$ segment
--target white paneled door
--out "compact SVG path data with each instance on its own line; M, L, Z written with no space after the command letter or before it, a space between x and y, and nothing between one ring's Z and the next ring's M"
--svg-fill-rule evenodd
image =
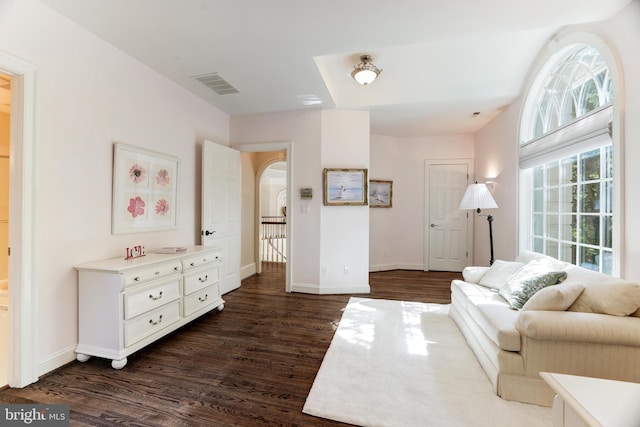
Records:
M210 141L204 141L202 152L202 192L201 243L206 246L218 246L222 248L222 267L220 285L220 293L224 294L240 286L241 222L241 163L239 151Z
M467 185L469 170L469 165L466 163L437 164L426 164L425 178L427 178L426 195L427 206L425 210L428 214L426 221L426 232L428 248L428 269L438 271L461 271L467 265L468 251L468 218L467 211L458 209Z

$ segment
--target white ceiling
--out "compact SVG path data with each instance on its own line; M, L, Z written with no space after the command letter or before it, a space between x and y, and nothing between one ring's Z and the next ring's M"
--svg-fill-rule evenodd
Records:
M247 114L321 107L370 110L372 133L401 137L475 132L518 97L526 83L527 73L541 49L561 26L609 19L632 0L542 0L530 1L494 0L162 0L40 0L79 24L229 114ZM361 54L369 54L383 71L377 81L366 87L358 85L349 75ZM216 72L238 89L238 94L218 95L193 77Z

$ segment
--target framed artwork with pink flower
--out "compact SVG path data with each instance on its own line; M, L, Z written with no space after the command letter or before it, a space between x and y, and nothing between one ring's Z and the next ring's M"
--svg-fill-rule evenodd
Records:
M176 157L120 143L114 143L114 150L112 218L112 234L119 234L166 230L177 228L177 190L179 165L180 161Z

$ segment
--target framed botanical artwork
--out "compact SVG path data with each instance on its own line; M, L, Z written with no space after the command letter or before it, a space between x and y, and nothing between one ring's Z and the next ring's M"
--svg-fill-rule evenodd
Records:
M367 189L368 185L367 169L335 169L325 168L323 172L323 203L327 206L354 205L367 205L368 195Z
M115 143L114 148L114 155L112 201L112 234L119 234L166 230L177 228L178 185L179 159L172 156L119 143Z
M392 191L393 181L379 180L371 180L369 183L369 206L373 208L392 208Z

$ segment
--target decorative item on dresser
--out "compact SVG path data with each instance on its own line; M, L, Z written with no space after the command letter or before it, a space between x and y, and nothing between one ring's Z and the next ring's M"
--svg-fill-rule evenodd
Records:
M219 288L221 249L217 247L192 246L173 254L148 253L145 257L125 260L121 257L79 265L75 267L79 273L79 341L76 351L78 360L83 362L94 356L112 359L112 367L119 370L126 365L128 356L198 317L216 308L220 311L224 308L224 302L220 295Z

